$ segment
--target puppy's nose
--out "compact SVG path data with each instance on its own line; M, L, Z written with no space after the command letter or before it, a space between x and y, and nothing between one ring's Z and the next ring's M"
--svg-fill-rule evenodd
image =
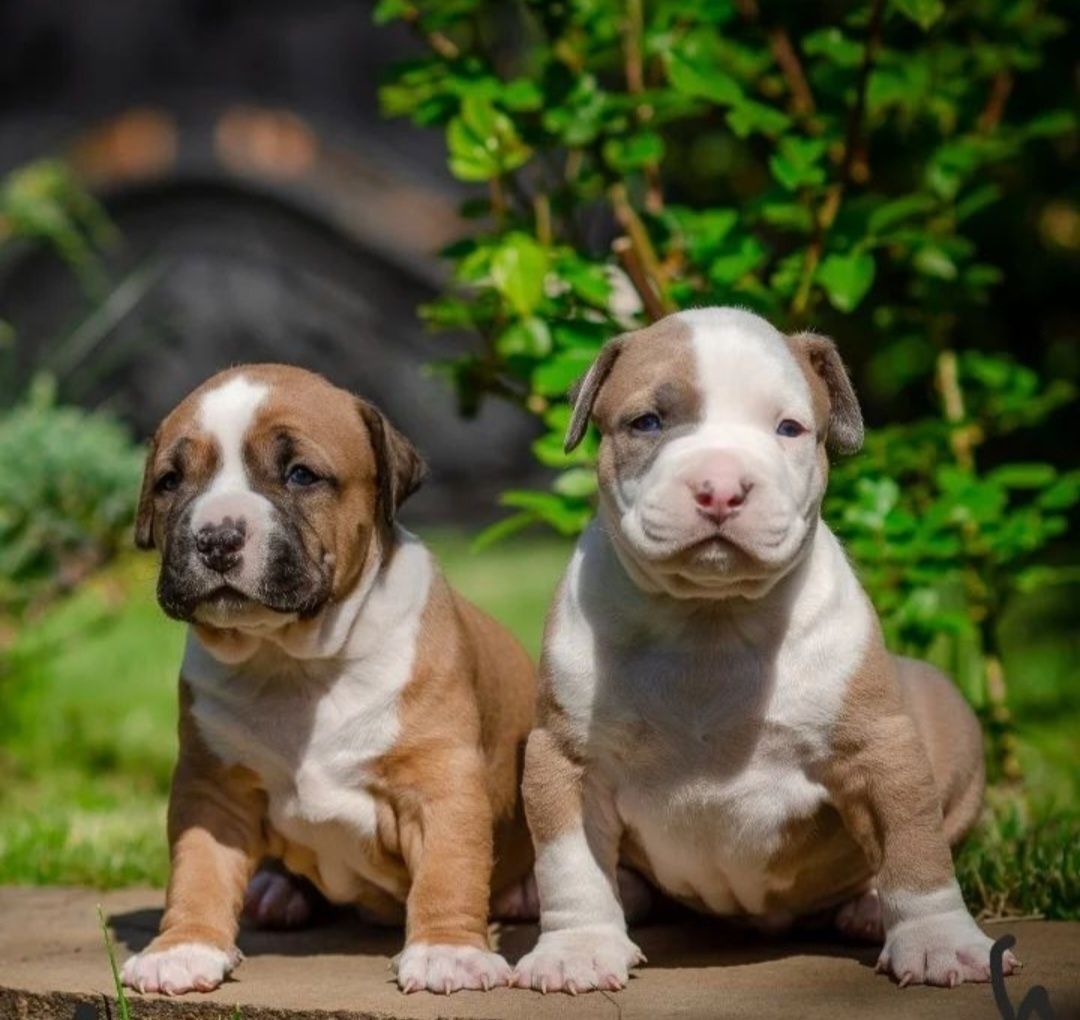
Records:
M696 477L690 479L688 483L699 512L704 516L718 524L723 522L740 506L744 503L753 485L743 476L740 467L733 459L723 458L712 463Z
M212 525L205 525L197 532L195 542L198 555L205 565L216 572L224 573L236 566L240 559L240 554L246 539L246 521L242 518L235 519L226 516L220 524Z

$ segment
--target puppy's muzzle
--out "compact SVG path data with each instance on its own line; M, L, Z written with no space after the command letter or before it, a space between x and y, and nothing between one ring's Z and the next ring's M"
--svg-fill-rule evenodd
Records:
M220 524L202 526L197 533L195 539L196 552L203 564L211 570L223 574L237 567L241 561L241 554L247 538L247 527L245 519L226 516Z

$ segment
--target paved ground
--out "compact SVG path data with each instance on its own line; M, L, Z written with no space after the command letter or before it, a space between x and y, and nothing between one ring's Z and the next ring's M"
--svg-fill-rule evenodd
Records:
M574 998L503 989L487 993L459 993L449 997L400 994L389 978L388 960L399 947L399 933L371 931L352 919L296 935L245 932L240 941L247 958L232 981L215 993L176 1000L134 996L131 1019L254 1020L452 1020L583 1020L597 1018L625 1020L792 1017L807 1020L916 1018L924 1020L1000 1020L989 986L964 986L951 991L920 988L900 989L872 971L875 950L816 941L784 941L755 936L715 923L694 920L642 927L634 935L651 961L621 994L588 994ZM116 1020L119 1016L94 906L100 901L111 923L121 958L147 944L160 918L161 892L143 889L101 894L89 890L0 888L0 1020ZM1005 983L1018 1020L1021 1000L1034 984L1048 987L1056 1020L1080 1020L1080 924L1025 922L990 926L991 935L1014 933L1025 970ZM501 932L501 949L513 961L532 945L536 929L518 926ZM1052 1020L1035 1012L1027 1020Z

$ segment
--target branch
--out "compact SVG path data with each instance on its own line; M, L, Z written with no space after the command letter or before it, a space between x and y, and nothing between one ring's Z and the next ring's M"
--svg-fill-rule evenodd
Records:
M629 237L621 236L612 241L612 249L642 301L643 306L650 322L654 322L668 314L654 285L647 275Z
M421 15L419 9L410 3L402 13L401 18L412 28L443 58L449 60L456 60L461 54L460 49L456 43L443 33L439 31L428 31L421 25Z
M1013 76L1010 69L1004 68L995 73L991 82L990 93L985 106L978 119L978 130L984 134L989 134L999 125L1003 117L1006 104L1013 87Z
M882 37L884 0L873 0L866 42L856 90L856 98L849 114L841 165L837 181L827 190L817 217L814 236L807 248L798 286L791 308L793 316L802 316L808 308L814 275L823 253L825 239L835 220L840 208L845 190L852 181L856 155L860 145L869 81Z
M626 15L624 37L624 66L628 92L635 96L641 96L645 89L643 46L644 21L643 0L626 0ZM645 208L655 215L664 209L664 199L659 164L654 160L644 164L643 173L646 183ZM642 125L647 124L653 117L653 109L648 103L640 102L635 107L636 120Z
M816 106L812 92L797 51L786 28L778 25L768 28L766 34L771 52L786 82L792 101L792 110L800 116L809 116L815 114ZM735 0L743 20L754 25L760 23L760 13L756 0Z
M659 262L654 248L644 225L630 203L625 185L617 183L610 187L609 192L616 218L625 231L634 255L636 265L645 281L651 286L637 288L647 308L651 299L657 301L660 313L656 318L676 310L666 293L667 274Z

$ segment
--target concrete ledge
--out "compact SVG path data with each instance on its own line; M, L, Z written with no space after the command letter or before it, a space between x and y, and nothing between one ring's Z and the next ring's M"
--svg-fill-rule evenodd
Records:
M403 996L389 978L389 958L400 949L400 932L371 929L348 917L328 926L292 934L244 932L240 944L247 957L234 979L214 993L172 1000L155 996L132 996L132 1020L232 1020L234 1006L243 1020L588 1020L603 1018L626 1020L797 1017L804 1020L862 1017L874 1020L998 1020L990 987L964 985L954 990L899 988L873 971L876 949L823 941L767 938L707 920L693 919L638 928L634 935L651 961L621 994L593 993L575 998L502 989L487 993ZM0 893L0 1020L115 1020L119 1018L95 908L100 901L110 920L120 958L143 947L156 931L163 895L158 890L131 890L102 894L90 890L1 888ZM990 927L991 935L1013 933L1025 970L1006 984L1015 1012L1033 984L1048 987L1057 1020L1080 1020L1080 924L1023 921ZM535 927L505 927L500 934L501 950L513 961L534 944Z

